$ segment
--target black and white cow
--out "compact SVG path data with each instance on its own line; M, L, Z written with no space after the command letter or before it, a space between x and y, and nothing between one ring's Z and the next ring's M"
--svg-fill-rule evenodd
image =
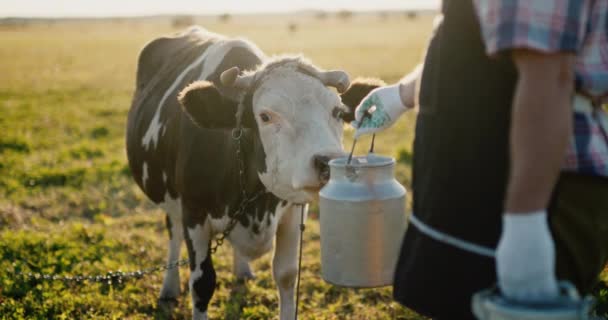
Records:
M376 84L360 83L349 87L348 75L340 71L322 71L299 57L268 58L253 44L245 40L231 39L196 28L174 36L158 38L147 44L139 56L135 94L129 114L126 140L129 164L136 182L150 199L166 211L170 238L168 262L178 261L182 240L186 240L191 271L190 282L194 319L205 319L207 307L215 288L215 273L209 248L213 236L223 231L243 199L242 187L249 196L261 190L268 190L247 208L228 238L234 249L234 273L240 278L254 277L248 262L271 250L276 234L276 244L273 260L273 275L279 289L280 319L294 318L294 285L297 272L297 248L299 240L299 206L314 199L323 183L327 160L343 154L342 141L343 122L352 120L352 109ZM180 290L178 268L166 271L160 296L161 300L177 299ZM244 129L241 142L245 173L244 187L240 184L236 141L232 135L238 118ZM344 94L339 95L326 86L334 87Z

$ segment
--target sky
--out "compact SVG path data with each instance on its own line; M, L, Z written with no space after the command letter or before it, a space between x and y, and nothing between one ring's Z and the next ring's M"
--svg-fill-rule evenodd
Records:
M344 9L357 11L361 10L420 9L434 9L439 7L440 0L0 0L0 17L91 17L128 16L181 14L204 15L208 14L233 13L283 12L312 9L325 10L339 10Z

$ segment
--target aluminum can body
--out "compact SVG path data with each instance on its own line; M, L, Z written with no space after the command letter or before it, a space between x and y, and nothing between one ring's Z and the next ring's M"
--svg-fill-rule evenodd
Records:
M395 268L407 223L405 212L406 189L394 178L395 159L372 154L362 157L354 157L351 163L347 164L347 158L334 159L330 163L330 180L320 192L321 266L323 279L332 284L349 287L376 287L392 285Z

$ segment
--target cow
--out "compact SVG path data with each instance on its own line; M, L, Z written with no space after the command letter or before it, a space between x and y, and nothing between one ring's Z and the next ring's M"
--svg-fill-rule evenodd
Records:
M300 56L267 57L259 48L247 40L230 38L210 32L198 26L177 34L157 38L145 45L138 58L135 91L128 117L126 139L128 162L135 181L147 197L166 212L166 225L169 235L168 263L178 261L182 241L186 243L191 274L189 283L194 319L206 319L208 304L214 292L216 280L210 248L214 237L224 232L233 219L236 223L227 237L233 248L233 272L240 280L254 277L248 262L270 251L274 240L273 277L278 287L281 319L292 319L294 315L294 286L298 269L296 253L299 241L299 213L308 213L301 206L314 200L327 178L329 160L343 155L342 134L344 123L353 120L353 109L364 96L380 84L361 81L349 85L349 77L344 71L323 71ZM179 271L174 268L165 271L159 302L175 301L180 292Z

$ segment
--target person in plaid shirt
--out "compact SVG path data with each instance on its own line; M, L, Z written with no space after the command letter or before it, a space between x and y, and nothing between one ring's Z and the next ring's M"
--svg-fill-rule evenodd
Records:
M597 0L559 1L533 0L524 1L474 0L480 22L487 55L494 55L515 49L525 49L548 53L568 52L574 54L575 86L576 91L596 105L595 111L582 101L574 104L574 131L565 158L564 169L595 175L608 176L608 121L604 111L599 106L608 101L608 1Z
M514 302L550 302L559 295L558 279L570 280L584 294L591 290L608 257L608 117L602 104L608 103L608 0L443 0L443 20L430 43L422 73L418 68L397 84L376 89L365 98L355 112L357 135L381 131L392 125L400 115L414 106L415 88L420 81L419 111L417 121L413 171L414 210L395 273L394 294L398 301L422 314L435 318L474 319L469 307L471 294L497 282L502 294ZM362 117L367 110L374 110L371 117Z

